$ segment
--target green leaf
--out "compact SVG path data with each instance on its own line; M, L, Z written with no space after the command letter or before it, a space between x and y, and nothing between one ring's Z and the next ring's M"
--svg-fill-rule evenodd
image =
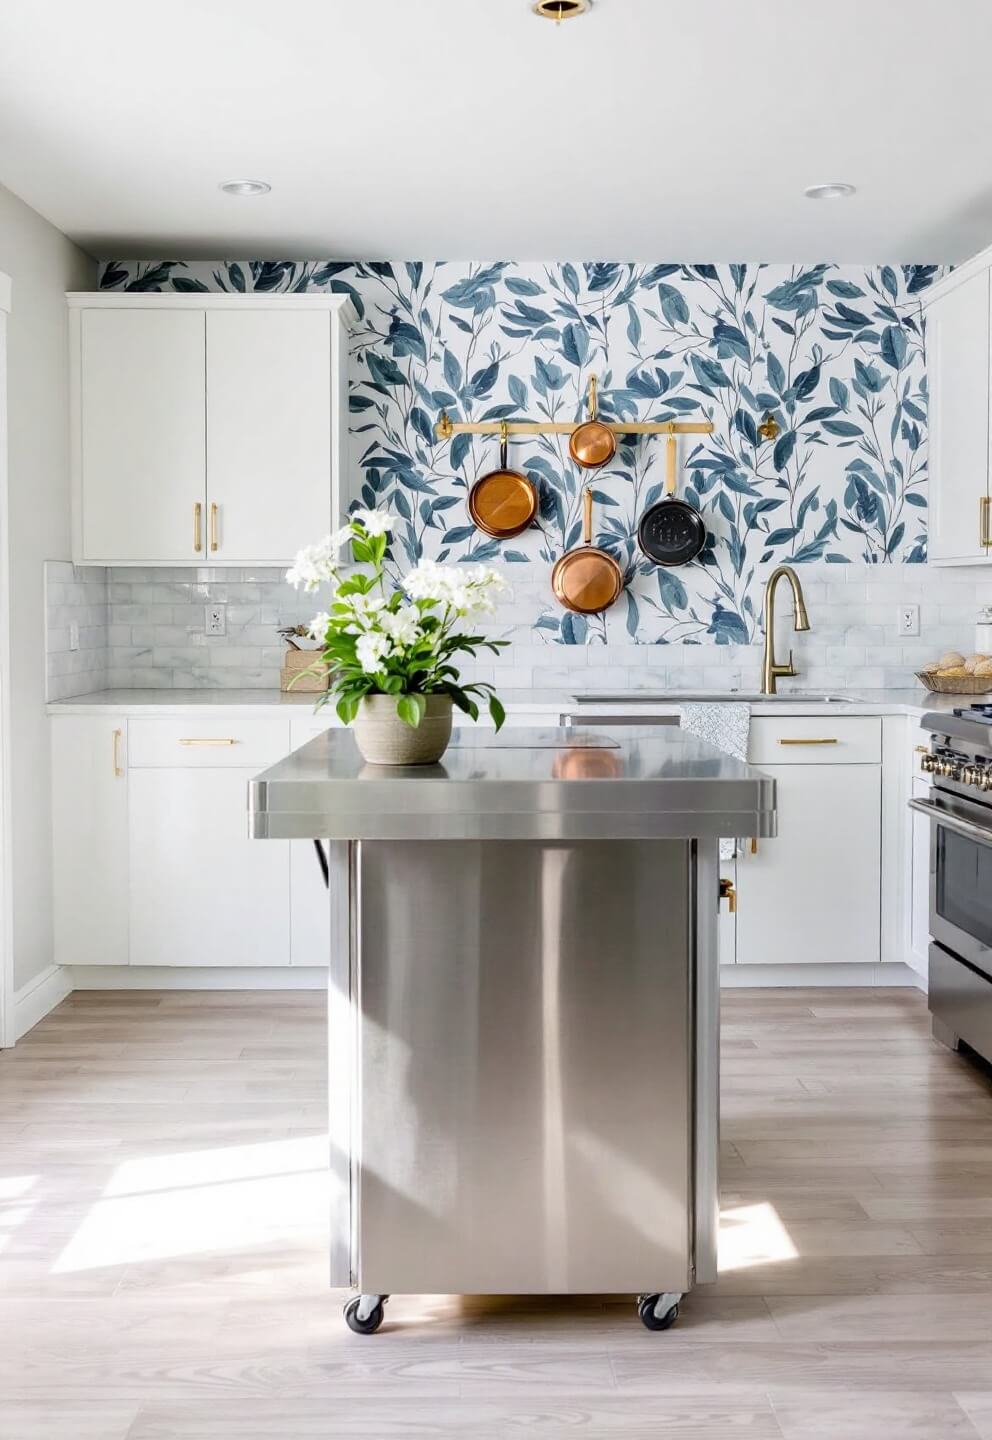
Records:
M489 700L489 711L497 732L500 730L505 721L506 716L504 707L498 698L494 695L490 695Z
M426 709L426 699L423 695L415 694L404 694L398 699L396 709L398 717L412 728L418 728Z
M352 723L356 717L359 709L362 696L348 696L342 695L338 700L336 706L336 712L343 724L348 725Z

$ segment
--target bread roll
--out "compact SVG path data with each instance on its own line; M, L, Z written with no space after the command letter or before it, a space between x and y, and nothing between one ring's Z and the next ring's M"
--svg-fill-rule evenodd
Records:
M976 673L979 664L989 659L987 655L980 653L975 653L967 658L964 663L966 670L970 673Z
M941 677L948 678L948 677L959 678L967 677L969 673L962 664L958 666L942 666L937 672Z
M992 677L992 658L984 658L977 664L973 673L979 677Z
M942 655L938 663L938 667L941 671L963 667L965 663L965 657L959 652L953 651L949 651Z

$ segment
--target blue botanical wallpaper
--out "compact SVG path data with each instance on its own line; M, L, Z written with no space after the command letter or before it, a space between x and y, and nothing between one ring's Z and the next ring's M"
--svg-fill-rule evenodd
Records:
M757 566L779 561L887 564L924 561L926 552L926 381L919 297L939 274L936 265L864 268L830 265L447 262L106 262L100 288L135 290L328 291L350 294L360 319L353 342L351 399L355 504L389 506L403 521L393 541L399 559L499 560L546 573L557 556L580 541L580 493L589 475L571 464L564 435L511 441L510 464L527 472L540 489L540 521L522 537L499 543L474 530L464 502L474 480L497 462L498 442L483 436L436 440L434 425L443 408L455 419L580 419L590 373L599 376L601 416L614 420L712 420L714 434L680 438L680 492L704 515L710 539L698 561L680 570L660 570L641 556L635 538L639 516L662 494L664 440L628 437L611 465L593 476L597 542L618 557L627 577L625 596L607 616L586 619L562 613L551 600L532 621L547 638L570 643L611 639L651 643L751 643L760 628ZM769 412L782 428L775 441L764 441L757 428Z

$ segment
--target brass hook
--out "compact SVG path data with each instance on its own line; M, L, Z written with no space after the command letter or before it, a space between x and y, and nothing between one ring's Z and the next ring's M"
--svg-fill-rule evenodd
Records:
M446 410L442 410L438 426L438 433L440 437L445 440L450 439L453 433L453 424Z
M589 419L594 421L597 417L597 378L594 373L589 376L588 395L588 401Z
M766 441L772 441L776 439L781 432L781 427L770 412L766 412L762 422L758 425L757 430L760 437Z

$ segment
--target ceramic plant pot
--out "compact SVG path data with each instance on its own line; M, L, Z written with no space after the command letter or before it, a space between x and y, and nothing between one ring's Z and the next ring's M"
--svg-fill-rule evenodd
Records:
M404 766L436 763L442 756L449 742L452 728L452 701L447 695L433 695L426 697L426 712L418 728L409 726L397 716L395 696L373 695L364 699L352 727L358 749L367 763L378 765Z

